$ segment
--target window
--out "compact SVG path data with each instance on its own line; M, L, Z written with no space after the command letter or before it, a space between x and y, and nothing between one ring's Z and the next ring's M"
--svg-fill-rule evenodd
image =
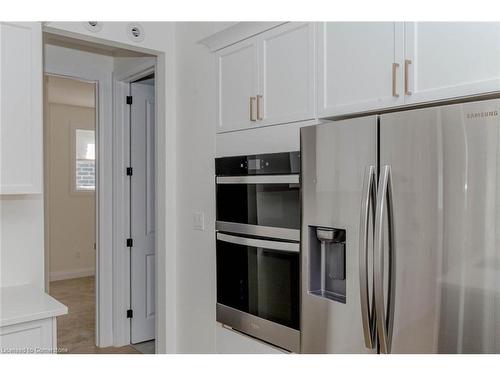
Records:
M76 129L75 134L75 149L76 153L75 180L76 191L95 191L95 130Z

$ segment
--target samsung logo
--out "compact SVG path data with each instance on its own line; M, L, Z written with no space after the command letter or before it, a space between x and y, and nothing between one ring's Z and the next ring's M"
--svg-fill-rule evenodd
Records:
M498 111L496 110L492 111L480 112L470 113L466 114L467 119L485 118L488 117L494 117L498 116Z

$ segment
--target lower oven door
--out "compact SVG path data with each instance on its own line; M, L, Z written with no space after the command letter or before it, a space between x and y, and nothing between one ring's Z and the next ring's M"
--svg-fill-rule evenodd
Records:
M300 309L299 298L299 244L295 242L272 241L238 236L217 232L217 320L238 330L291 351L298 352L300 348L299 313Z

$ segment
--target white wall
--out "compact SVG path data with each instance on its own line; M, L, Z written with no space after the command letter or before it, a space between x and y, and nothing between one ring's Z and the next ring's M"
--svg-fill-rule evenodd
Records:
M297 150L299 146L299 124L288 127L270 127L252 131L250 135L246 132L236 132L231 135L217 136L217 150L216 145L216 72L215 57L205 46L198 44L198 41L230 25L229 23L201 23L177 23L176 28L177 83L178 165L178 187L177 278L178 288L177 309L178 351L185 353L279 353L276 349L258 341L221 327L216 321L216 273L215 250L215 204L214 159L217 153L226 155L259 152L272 152ZM205 217L205 231L193 230L193 216L194 212L203 212Z
M144 56L146 57L114 57L114 68L113 73L115 76L119 76L140 65L149 63L153 62L154 64L155 57Z
M44 65L45 71L58 71L67 70L68 66L82 67L82 70L99 72L100 73L105 72L110 75L113 73L114 61L113 57L100 54L83 51L54 45L46 44L44 50Z
M215 353L215 250L214 233L215 211L214 170L215 140L215 59L205 46L196 43L202 38L216 32L218 24L202 23L180 23L176 24L177 86L178 161L178 197L177 270L178 296L177 300L178 350L183 353ZM198 211L205 212L205 231L192 230L192 214Z

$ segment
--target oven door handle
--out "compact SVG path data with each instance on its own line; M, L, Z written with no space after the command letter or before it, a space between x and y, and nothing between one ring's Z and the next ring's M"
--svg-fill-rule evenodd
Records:
M240 245L247 246L263 248L277 251L286 252L299 253L300 249L299 243L284 242L278 241L274 241L258 239L243 237L235 236L222 233L217 233L217 240Z
M299 175L253 175L251 176L234 176L216 177L216 184L283 184L281 183L290 184L299 184Z

